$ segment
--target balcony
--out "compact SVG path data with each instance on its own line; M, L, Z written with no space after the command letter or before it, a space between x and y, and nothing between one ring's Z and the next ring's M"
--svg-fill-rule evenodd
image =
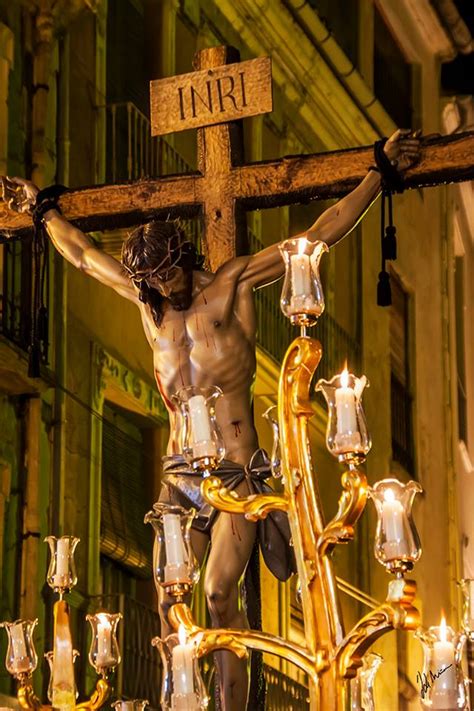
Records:
M0 334L27 353L30 344L32 323L34 278L33 273L33 257L31 240L25 238L18 241L14 241L0 245L0 282L1 286L0 305ZM40 283L45 299L45 306L49 311L49 267L41 274ZM49 361L47 343L42 345L41 362L45 364Z

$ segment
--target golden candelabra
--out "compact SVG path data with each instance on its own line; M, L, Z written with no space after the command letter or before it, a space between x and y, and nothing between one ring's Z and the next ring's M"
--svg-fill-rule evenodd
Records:
M53 637L53 650L44 655L49 661L51 674L48 695L51 705L44 705L34 692L32 679L38 660L33 641L33 631L37 621L23 620L2 623L8 633L8 644L6 662L7 671L18 681L17 698L21 709L38 711L56 708L67 709L81 709L85 711L96 711L104 705L113 692L109 682L109 674L120 662L120 654L116 637L116 627L122 617L120 613L114 614L103 612L86 616L92 627L92 639L89 654L89 661L99 676L92 694L84 701L78 703L74 671L74 663L77 653L73 648L70 621L69 608L63 596L77 584L77 578L74 561L74 551L79 539L72 536L63 536L59 539L49 535L45 540L50 544L51 559L47 577L48 584L59 596L53 607L54 624Z
M220 511L242 515L253 521L265 518L272 510L284 511L288 515L300 586L304 625L305 645L300 645L264 632L246 629L203 629L196 624L183 596L190 589L175 581L171 584L162 579L160 583L174 599L168 617L174 630L185 629L188 641L194 643L195 655L201 657L220 649L229 650L243 658L251 649L276 655L295 664L308 675L310 711L347 711L349 704L349 683L363 663L364 654L378 637L392 629L415 630L420 625L420 614L413 604L417 585L403 576L420 553L402 549L403 555L393 554L385 567L396 576L389 584L386 600L366 615L347 633L344 629L331 554L336 545L353 540L355 526L365 507L369 492L366 476L360 468L371 442L364 448L360 433L349 435L349 446L342 446L342 455L337 458L345 464L337 513L326 524L311 459L308 435L308 422L314 413L310 400L310 385L322 356L322 344L306 336L306 327L314 323L323 310L322 294L318 287L317 263L324 249L320 247L316 260L307 258L308 272L315 283L307 279L308 291L314 286L315 298L294 296L292 289L301 288L302 276L291 274L291 268L304 266L299 245L295 258L286 255L287 274L282 297L282 307L294 324L302 326L302 333L289 347L281 367L278 395L278 425L280 440L283 493L260 494L243 497L226 488L216 474L203 478L200 491L206 501ZM192 458L192 431L185 435ZM217 460L211 468L207 459L204 469L217 468ZM171 701L165 708L182 708ZM350 375L357 389L360 380ZM204 708L197 703L183 708ZM200 468L195 457L192 467Z

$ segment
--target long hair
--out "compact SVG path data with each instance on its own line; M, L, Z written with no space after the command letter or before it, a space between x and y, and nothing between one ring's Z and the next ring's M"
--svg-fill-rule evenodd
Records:
M155 289L149 287L144 277L139 276L161 268L166 269L172 266L178 266L189 272L195 269L202 269L204 258L198 254L194 245L186 239L186 235L177 223L155 220L136 228L123 243L121 257L122 263L129 276L139 289L139 300L149 305L155 324L160 327L163 316L163 303L164 297Z

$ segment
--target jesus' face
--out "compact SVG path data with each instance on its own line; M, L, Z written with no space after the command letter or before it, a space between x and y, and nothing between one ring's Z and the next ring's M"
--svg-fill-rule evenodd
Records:
M185 310L190 307L192 300L192 271L178 266L174 266L169 269L165 269L146 279L146 283L150 288L155 289L159 292L161 296L167 299L175 310Z

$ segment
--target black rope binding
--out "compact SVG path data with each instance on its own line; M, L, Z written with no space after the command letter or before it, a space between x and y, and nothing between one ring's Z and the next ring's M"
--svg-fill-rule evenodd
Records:
M384 146L387 141L386 137L374 142L374 156L377 167L381 174L382 180L381 230L381 270L379 274L377 288L377 305L382 306L390 306L392 302L390 280L390 276L386 269L386 261L395 260L397 255L396 228L393 223L393 192L401 193L405 189L402 177L396 168L390 161L384 151ZM388 225L386 225L386 204L388 204Z
M44 216L47 211L54 209L61 213L58 203L59 197L68 189L60 185L54 185L39 191L32 214L34 228L32 245L33 257L33 298L29 352L28 377L36 378L40 376L40 368L42 357L46 357L48 346L48 314L46 304L46 291L49 285L49 241L43 221Z

